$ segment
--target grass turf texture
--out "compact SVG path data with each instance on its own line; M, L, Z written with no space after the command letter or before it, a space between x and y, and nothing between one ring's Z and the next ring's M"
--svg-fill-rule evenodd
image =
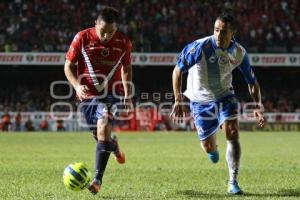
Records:
M195 133L155 133L124 133L118 134L121 147L126 153L126 165L118 165L111 156L104 178L104 182L100 193L94 197L86 190L79 192L66 191L62 181L62 174L65 167L72 162L79 161L85 162L93 175L94 165L94 153L95 145L91 135L87 133L0 133L0 199L6 200L15 199L56 199L60 200L77 199L83 200L88 199L239 199L300 199L300 133L284 132L265 133L261 132L241 132L241 141L243 154L239 182L246 194L242 197L231 197L226 194L228 175L225 154L226 142L222 133L218 133L218 142L221 158L218 164L214 165L209 162L206 155L201 149Z

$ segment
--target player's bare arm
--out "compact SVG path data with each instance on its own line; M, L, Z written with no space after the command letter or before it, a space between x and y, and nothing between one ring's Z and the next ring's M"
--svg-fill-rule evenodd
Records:
M256 109L254 110L254 114L260 127L264 127L264 126L266 122L265 118L263 114L263 108L262 106L261 95L259 83L256 81L255 80L255 84L248 84L249 92L256 104Z
M87 91L90 89L85 85L81 85L78 81L74 71L74 66L75 64L68 60L66 60L64 67L64 72L68 80L76 91L77 94L80 100L81 100L87 97Z
M124 91L125 99L131 96L132 92L131 84L130 84L132 81L132 65L126 65L128 66L123 66L121 70L121 76L124 89Z
M184 114L186 113L186 109L184 105L181 103L183 103L182 92L181 94L182 78L182 73L178 67L176 65L173 71L172 78L173 92L175 100L170 116L175 122L179 123L183 121Z
M123 66L121 70L121 76L124 89L124 104L128 112L130 108L129 104L133 103L132 102L132 98L131 100L132 94L132 89L131 85L132 81L132 65L126 65L128 66Z

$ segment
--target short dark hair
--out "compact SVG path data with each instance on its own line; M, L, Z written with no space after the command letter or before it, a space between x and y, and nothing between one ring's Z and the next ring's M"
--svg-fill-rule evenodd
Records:
M233 15L228 12L222 12L217 18L216 20L219 20L225 23L230 25L231 30L235 32L236 30L237 32L237 23L233 16Z
M119 17L119 11L116 9L112 7L108 6L102 6L101 10L100 8L99 14L97 18L97 20L102 20L107 23L118 23Z

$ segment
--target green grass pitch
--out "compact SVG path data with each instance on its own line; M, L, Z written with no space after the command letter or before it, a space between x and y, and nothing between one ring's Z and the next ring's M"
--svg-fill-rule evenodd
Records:
M118 133L121 147L126 153L126 165L117 165L112 155L107 167L101 192L95 196L91 195L88 191L74 192L66 190L62 181L62 174L65 167L69 164L76 161L83 161L88 165L90 172L94 171L94 157L95 143L90 134L86 133L0 133L0 200L18 199L27 200L32 199L36 200L53 199L59 200L112 199L208 199L300 199L300 132L241 132L242 154L241 167L239 182L246 194L242 197L231 197L226 194L228 176L225 155L226 142L223 133L218 133L218 142L221 158L218 164L214 165L209 162L205 154L200 148L199 142L195 133L160 133Z

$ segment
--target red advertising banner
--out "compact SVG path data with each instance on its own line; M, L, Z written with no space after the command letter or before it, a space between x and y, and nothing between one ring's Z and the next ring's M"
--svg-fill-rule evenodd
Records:
M16 52L6 53L0 52L0 65L57 65L61 66L64 65L65 59L65 53L46 53ZM300 67L300 54L249 54L250 61L251 65L256 66L270 66L274 67L279 66L284 67L282 66ZM173 66L176 64L178 53L132 53L132 65L159 66Z

